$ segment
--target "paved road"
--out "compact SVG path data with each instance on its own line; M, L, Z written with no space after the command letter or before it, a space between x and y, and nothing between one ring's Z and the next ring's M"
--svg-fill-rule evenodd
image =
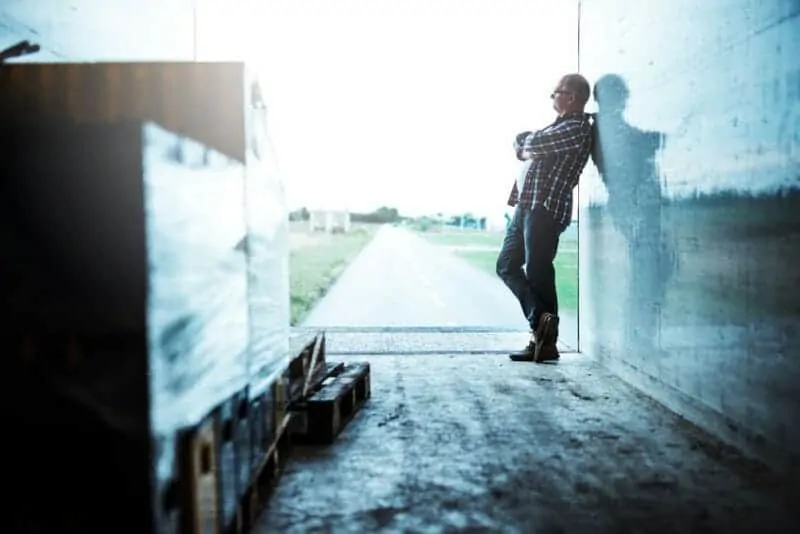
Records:
M304 322L304 326L322 327L326 326L375 327L379 326L424 327L490 327L527 329L527 324L515 299L499 279L475 267L451 253L446 248L432 244L408 230L384 225L379 229L374 239L351 264ZM574 318L562 317L562 339L569 343L575 336Z

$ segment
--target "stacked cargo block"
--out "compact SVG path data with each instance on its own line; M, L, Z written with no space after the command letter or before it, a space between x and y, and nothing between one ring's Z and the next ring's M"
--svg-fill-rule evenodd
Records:
M11 354L3 377L14 401L9 403L10 423L18 432L11 451L25 468L12 475L12 529L68 532L218 532L240 529L244 521L241 505L258 470L288 437L284 377L290 360L287 223L281 183L271 166L263 135L264 107L252 78L241 63L100 63L96 64L21 64L0 66L0 156L2 196L2 339Z

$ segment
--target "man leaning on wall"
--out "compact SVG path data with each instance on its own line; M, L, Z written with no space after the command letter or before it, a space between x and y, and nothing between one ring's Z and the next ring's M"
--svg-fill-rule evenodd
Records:
M558 115L553 123L535 132L525 132L517 136L514 146L518 158L527 163L517 182L513 186L508 204L515 208L497 261L496 272L518 300L531 330L531 340L523 350L510 355L511 360L542 362L559 360L559 354L556 346L558 335L558 303L554 263L560 235L571 224L573 191L588 160L592 149L593 128L591 116L583 111L590 96L590 84L581 74L569 74L561 78L551 96L553 108Z

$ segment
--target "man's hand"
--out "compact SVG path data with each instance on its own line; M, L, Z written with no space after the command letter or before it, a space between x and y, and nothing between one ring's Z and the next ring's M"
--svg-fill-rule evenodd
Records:
M524 144L525 140L532 132L528 131L526 131L517 135L515 139L514 146L515 150L517 150L521 149Z

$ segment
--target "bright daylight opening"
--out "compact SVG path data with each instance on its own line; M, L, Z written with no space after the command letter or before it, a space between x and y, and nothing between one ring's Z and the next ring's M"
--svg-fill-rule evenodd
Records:
M511 145L519 132L541 129L556 119L549 96L563 74L577 71L577 2L514 0L490 2L384 0L378 2L309 0L301 2L267 2L258 18L259 50L249 50L263 82L268 111L268 131L285 184L290 213L291 320L293 327L321 327L339 334L380 332L382 337L361 336L361 344L368 352L395 349L386 336L397 330L414 330L417 336L461 333L458 349L470 349L469 334L482 339L493 333L496 350L516 349L529 328L518 302L496 274L496 259L513 209L505 205L523 163L517 160ZM572 224L561 236L555 262L560 314L560 344L577 351L578 287L577 188Z

